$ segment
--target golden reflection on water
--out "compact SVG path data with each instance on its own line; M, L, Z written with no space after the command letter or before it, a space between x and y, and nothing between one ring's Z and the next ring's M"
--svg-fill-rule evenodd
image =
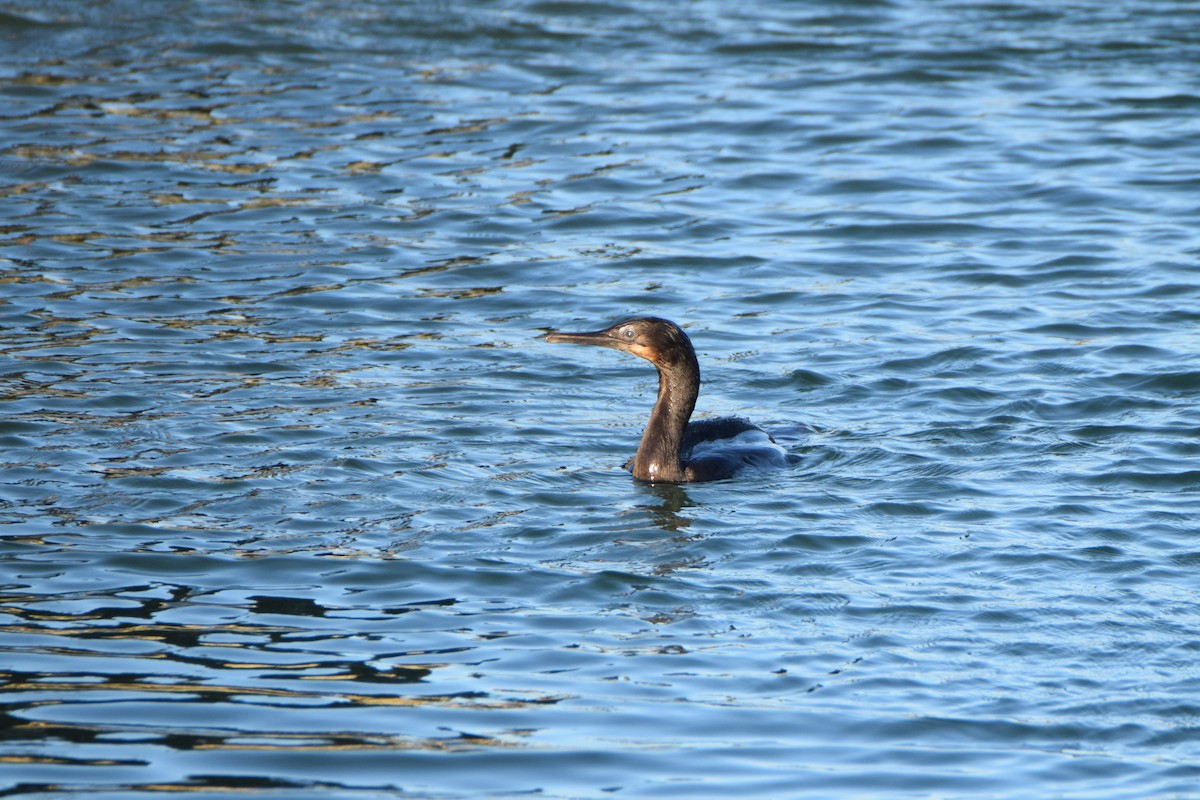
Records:
M881 3L788 4L456 3L176 3L182 17L157 17L146 3L47 1L45 14L1 13L0 200L0 473L0 637L5 771L23 782L0 793L186 793L339 796L478 796L462 754L495 750L484 777L499 796L740 795L758 797L885 795L899 784L955 796L1186 794L1195 783L1193 703L1194 431L1194 181L1194 47L1180 6ZM652 378L618 365L549 369L536 330L636 313L677 317L709 352L704 410L795 426L802 467L779 480L697 488L633 485L619 467L637 441ZM237 751L302 754L245 767ZM362 775L350 755L383 753Z

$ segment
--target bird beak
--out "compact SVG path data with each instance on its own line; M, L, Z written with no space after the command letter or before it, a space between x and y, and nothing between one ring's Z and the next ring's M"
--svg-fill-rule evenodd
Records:
M620 349L622 343L605 330L592 332L554 332L547 335L544 340L549 343L568 343L601 346Z

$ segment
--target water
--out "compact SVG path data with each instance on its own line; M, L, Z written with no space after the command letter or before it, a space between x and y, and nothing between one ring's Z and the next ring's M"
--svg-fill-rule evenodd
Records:
M1196 198L1200 177L1200 13L1188 2L518 2L38 2L0 3L0 400L1 793L20 798L474 798L1185 797L1200 784L1200 549L1196 521L1200 447ZM654 394L653 370L618 353L544 345L544 330L594 328L635 312L674 318L693 335L706 377L698 411L743 414L775 432L801 464L757 479L681 487L637 485L623 472Z

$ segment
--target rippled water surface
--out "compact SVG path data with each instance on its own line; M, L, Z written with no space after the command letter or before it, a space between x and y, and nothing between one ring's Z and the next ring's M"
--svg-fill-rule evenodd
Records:
M0 2L0 795L25 798L469 798L1190 797L1200 783L1199 410L1200 12L1189 2L767 2L316 2L37 2ZM620 467L635 447L657 384L649 365L614 352L544 344L546 329L592 329L633 313L670 317L690 332L706 375L698 412L750 416L801 459L794 469L687 487L637 484Z

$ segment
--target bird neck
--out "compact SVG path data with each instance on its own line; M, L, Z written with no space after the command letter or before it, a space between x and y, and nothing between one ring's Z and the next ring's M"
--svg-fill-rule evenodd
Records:
M685 481L685 469L680 452L686 428L698 396L700 380L699 368L694 354L688 353L678 361L664 366L656 364L659 374L659 387L657 399L635 457L632 471L635 478L648 481L679 482Z

